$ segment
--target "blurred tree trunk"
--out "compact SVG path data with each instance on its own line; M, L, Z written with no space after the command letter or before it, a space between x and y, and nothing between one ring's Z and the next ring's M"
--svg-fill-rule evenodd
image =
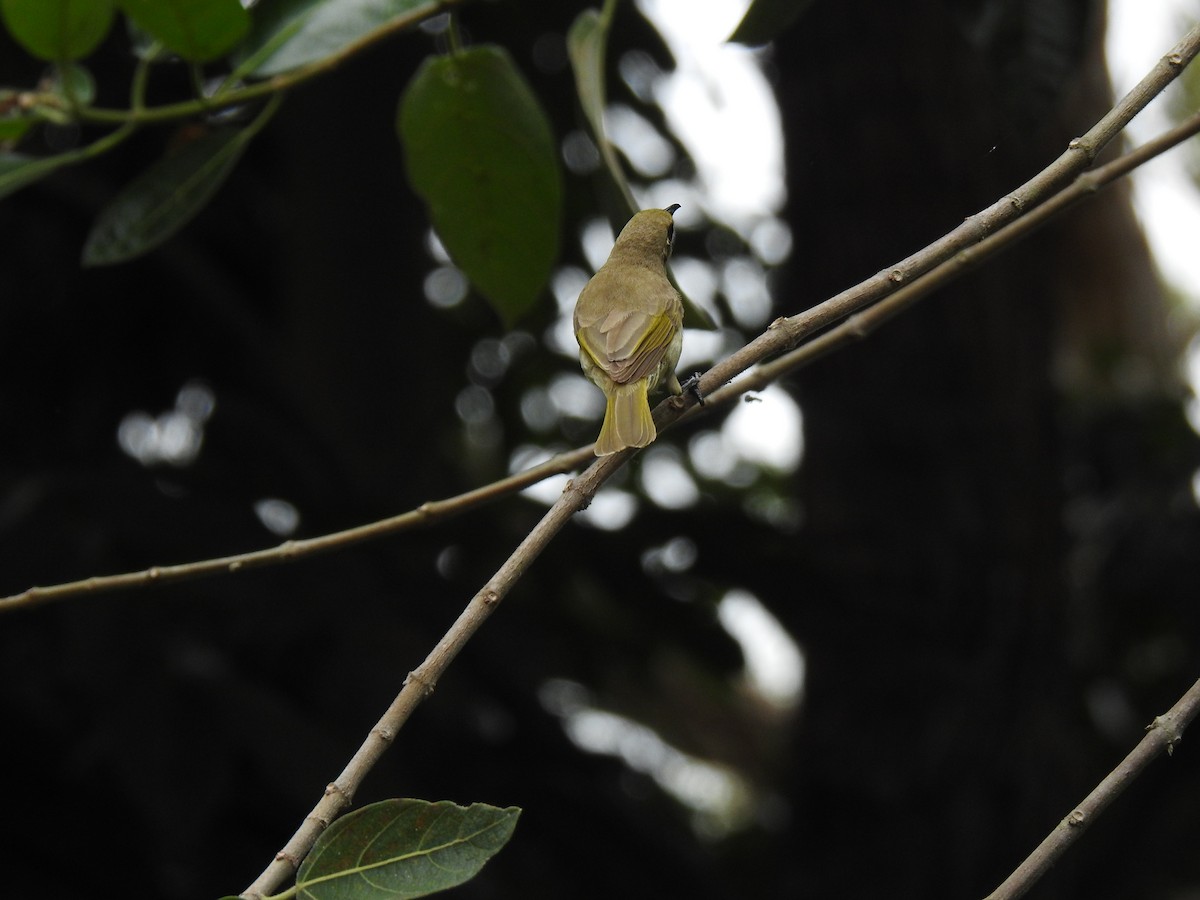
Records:
M866 341L819 363L796 380L808 442L798 488L805 515L798 542L804 556L789 601L773 603L807 648L810 692L796 761L794 802L808 825L800 879L810 896L972 896L989 891L1119 756L1088 758L1079 651L1088 623L1072 620L1070 602L1081 591L1066 579L1074 537L1064 529L1070 476L1089 465L1070 416L1087 402L1126 403L1124 422L1169 401L1177 434L1182 430L1164 300L1123 190L1109 193L982 271L963 279ZM796 249L780 311L795 312L899 260L1020 184L1057 155L1110 106L1102 48L1102 3L1058 1L959 3L914 0L902 4L817 3L777 48ZM1061 890L1079 874L1073 859L1054 874ZM1116 390L1136 374L1137 396ZM1104 369L1092 366L1099 347L1108 350Z

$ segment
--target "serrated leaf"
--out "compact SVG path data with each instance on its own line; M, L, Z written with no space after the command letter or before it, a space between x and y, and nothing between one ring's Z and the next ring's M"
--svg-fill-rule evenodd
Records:
M74 162L77 157L73 154L63 154L58 156L37 158L18 153L0 152L0 198L3 198L49 174L59 168Z
M766 44L795 23L811 4L813 0L754 0L728 41L753 46Z
M503 809L477 803L465 808L444 800L436 803L412 799L391 799L372 804L338 819L321 835L297 872L297 896L306 900L346 900L351 897L408 900L445 890L470 880L510 838L521 810L515 807Z
M67 61L80 58L92 52L105 37L112 23L114 12L111 0L0 0L0 12L10 33L31 54L47 61Z
M506 323L511 324L530 308L544 287L557 254L561 212L561 178L554 136L539 102L505 50L494 46L482 46L449 56L427 59L414 76L401 100L396 127L404 150L409 181L426 203L432 223L450 256Z
M224 182L249 144L252 129L219 128L188 142L182 148L158 161L127 186L101 211L88 236L83 252L83 264L89 266L115 264L143 254L163 243L196 215Z
M238 0L117 0L118 4L137 26L152 36L170 51L189 61L202 62L217 58L232 49L246 34L250 25L250 16Z
M242 75L263 78L311 64L338 54L350 47L398 29L412 25L443 11L443 4L434 0L281 0L255 9L252 29L239 52L238 72Z

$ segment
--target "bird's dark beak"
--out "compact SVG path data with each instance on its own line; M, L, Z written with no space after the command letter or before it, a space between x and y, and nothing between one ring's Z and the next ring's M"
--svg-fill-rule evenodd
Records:
M665 208L665 211L672 215L682 206L679 204L673 204Z

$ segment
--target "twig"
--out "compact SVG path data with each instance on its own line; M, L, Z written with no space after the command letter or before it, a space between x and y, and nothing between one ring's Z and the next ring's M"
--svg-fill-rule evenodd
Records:
M1086 829L1132 781L1164 750L1171 755L1184 730L1200 711L1200 681L1197 681L1166 714L1156 717L1147 728L1147 734L1116 768L1105 777L1069 815L1059 822L1041 843L986 900L1013 900L1024 895L1083 833Z
M1178 125L1113 161L1081 175L1069 186L1023 217L1005 226L973 247L960 251L948 260L890 295L787 353L754 368L743 377L706 397L706 407L692 407L691 414L705 413L752 390L758 390L837 348L864 339L895 314L934 292L1035 231L1057 215L1085 200L1145 163L1200 132L1200 112Z
M263 873L242 893L242 897L259 900L290 878L319 835L351 802L358 785L394 740L399 730L422 700L432 693L441 675L530 565L576 511L587 507L598 488L634 451L626 451L596 460L583 474L569 483L561 496L495 574L473 598L421 665L406 677L403 688L337 779L327 786L324 795L296 832Z
M804 312L774 321L767 331L705 373L697 386L705 397L759 361L796 347L806 337L864 308L980 242L1006 224L1017 219L1045 201L1089 167L1099 153L1151 99L1163 90L1200 51L1200 24L1196 25L1127 95L1084 135L1069 142L1068 149L1054 162L1021 187L963 222L960 226L918 252L861 283ZM656 423L660 428L678 419L689 406L686 402L660 405L661 420L656 414Z
M125 123L146 124L167 122L237 106L290 89L329 72L371 45L396 33L444 12L459 4L463 0L440 0L434 5L421 6L407 13L395 16L386 23L330 54L308 64L248 85L240 85L241 79L252 70L254 60L246 60L230 76L215 95L153 107L137 106L129 110L97 107L79 109L80 120L101 124L118 124Z
M961 252L1033 208L1089 166L1096 155L1152 97L1162 90L1200 50L1200 28L1197 24L1139 85L1083 137L1072 141L1066 154L1016 192L966 221L964 225L888 271L801 314L775 322L768 331L708 371L700 381L712 391L741 372L769 356L794 346L810 333L843 318ZM629 450L596 460L581 476L574 480L488 583L477 593L420 667L409 674L401 691L337 780L327 787L324 796L272 862L241 895L249 900L259 900L290 877L321 832L349 805L361 780L390 744L418 704L428 696L453 659L503 599L523 573L574 513L587 505L596 491L636 450ZM686 405L667 400L654 411L659 426L677 421L686 411Z
M1200 47L1200 26L1196 26L1126 97L1081 138L1071 141L1067 152L1020 189L968 219L954 231L896 265L803 313L776 321L765 333L709 370L698 384L704 396L712 395L716 405L746 391L756 389L840 344L863 337L886 317L929 293L1044 222L1049 217L1128 170L1118 167L1103 181L1097 174L1119 164L1133 168L1144 160L1135 152L1092 173L1095 184L1085 181L1053 197L1056 186L1080 174L1111 139L1194 58ZM589 448L580 448L534 469L444 501L436 501L387 519L343 531L242 554L170 566L156 566L137 572L91 578L58 585L30 588L19 594L0 598L0 613L85 594L157 584L283 562L422 525L524 487L551 475L575 469L589 458ZM783 358L758 368L749 379L742 379L734 393L718 389L755 363L796 346L808 336L844 318L848 321ZM687 412L686 398L661 404L654 414L661 431ZM1177 143L1185 124L1139 149L1152 156ZM1003 238L997 232L1006 225L1028 217L1042 201L1052 206ZM984 245L993 235L1000 242ZM890 294L887 304L875 302ZM853 315L874 303L870 311Z
M750 391L758 390L837 348L865 338L887 319L1025 237L1059 213L1084 200L1151 159L1200 132L1200 113L1116 160L1078 177L1071 185L1040 206L883 299L782 356L753 368L746 376L706 397L706 407L692 407L686 419L711 413ZM29 588L22 593L0 598L0 613L83 595L93 595L119 589L157 585L217 574L230 574L256 567L293 561L306 556L432 524L521 489L552 475L573 471L592 458L590 445L558 455L540 465L449 499L427 502L410 511L372 523L308 539L289 541L272 548L171 566L156 566L136 572L90 578L51 586Z
M94 595L120 589L158 585L217 574L230 574L258 567L292 561L308 556L435 523L530 486L550 476L575 470L593 458L591 445L560 454L543 463L479 488L442 500L428 501L409 511L381 520L341 531L304 539L287 541L275 547L239 554L175 565L157 566L134 572L103 576L43 587L36 586L14 595L0 598L0 614L82 595Z

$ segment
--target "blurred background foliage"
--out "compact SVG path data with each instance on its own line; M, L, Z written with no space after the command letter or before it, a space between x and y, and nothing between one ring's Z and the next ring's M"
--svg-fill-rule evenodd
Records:
M1190 321L1160 284L1121 187L856 345L821 362L734 413L671 432L633 462L540 559L407 726L357 799L407 796L523 807L514 840L458 897L980 896L994 887L1200 673L1200 518L1192 485L1200 458L1180 363ZM79 255L97 212L173 140L172 128L144 130L117 152L61 172L0 202L0 556L4 590L238 552L370 521L481 485L545 454L592 440L602 407L580 377L563 317L610 241L620 203L585 132L564 38L582 3L467 3L461 39L505 46L545 107L564 160L562 253L540 302L509 330L445 256L405 175L394 128L399 92L446 35L433 26L392 37L292 92L201 215L158 250L123 266L82 268ZM1 853L9 896L56 898L120 891L185 900L240 890L271 859L458 611L541 515L553 486L403 535L290 565L152 590L78 599L3 618L0 682L10 803ZM741 172L708 165L711 136L663 110L672 89L706 98L719 131L747 101L714 57L688 56L687 3L620 3L608 44L610 126L642 205L682 204L674 272L720 327L689 334L683 368L700 368L761 330L909 254L1036 172L1109 106L1101 3L1078 0L813 1L771 47L740 53L778 106L745 146L779 144L776 178L744 209L745 175L769 174L770 152L742 156ZM1156 764L1042 883L1038 897L1200 897L1200 762L1186 739L1172 760ZM128 38L117 28L88 60L102 104L123 103L130 68ZM0 84L34 84L45 71L0 34ZM39 154L79 145L93 130L67 124L27 136L21 148ZM186 72L168 67L151 82L151 104L186 96ZM691 59L693 82L671 83Z

